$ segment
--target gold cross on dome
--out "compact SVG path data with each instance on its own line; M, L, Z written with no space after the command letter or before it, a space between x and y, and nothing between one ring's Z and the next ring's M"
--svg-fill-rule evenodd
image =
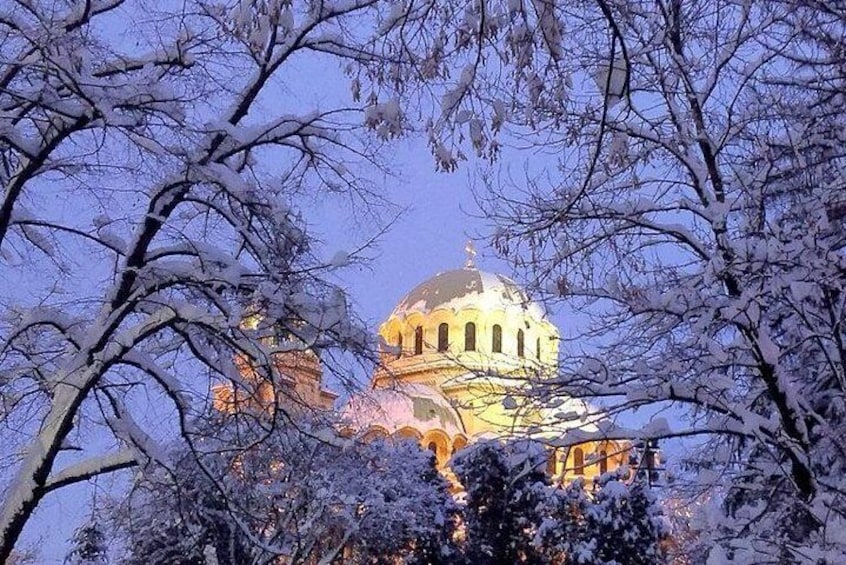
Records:
M474 244L472 240L468 240L465 246L465 251L467 254L467 259L465 263L465 269L471 269L475 268L475 257L477 254Z

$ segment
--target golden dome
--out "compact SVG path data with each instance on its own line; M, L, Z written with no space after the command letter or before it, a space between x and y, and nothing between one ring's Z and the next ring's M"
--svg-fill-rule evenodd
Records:
M445 468L452 453L481 438L532 437L556 441L568 434L585 433L585 441L572 450L550 448L550 472L560 479L566 476L592 477L610 467L620 466L627 458L627 446L610 441L598 442L589 439L591 433L597 433L596 412L580 399L564 398L553 409L534 405L528 391L534 380L547 378L557 372L559 332L539 304L532 301L518 284L504 276L475 269L471 249L467 267L437 274L413 288L400 301L378 330L383 344L382 362L374 373L372 390L352 398L343 414L349 429L366 440L381 437L413 439L434 452L439 466Z
M521 288L513 281L502 275L490 273L472 268L464 268L440 273L418 285L403 298L392 312L391 317L407 315L412 312L427 314L439 309L446 309L455 312L469 308L487 311L502 310L512 314L525 314L537 319L542 319L545 315L542 308L536 303L532 302Z
M379 331L383 344L383 367L376 377L377 385L389 377L442 385L447 377L456 377L457 372L493 372L503 375L512 375L516 372L551 370L557 361L558 330L547 318L542 307L530 300L520 286L505 276L468 267L440 273L418 285L401 300Z

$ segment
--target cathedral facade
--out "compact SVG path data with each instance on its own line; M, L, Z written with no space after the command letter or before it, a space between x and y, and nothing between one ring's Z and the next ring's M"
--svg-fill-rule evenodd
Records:
M565 397L557 400L555 410L536 407L528 393L531 382L557 375L559 332L539 304L533 303L516 283L506 277L476 269L471 257L463 268L439 273L415 287L402 299L379 329L382 360L372 376L371 389L353 396L339 410L344 433L369 441L380 438L415 441L435 454L438 467L448 473L448 463L453 453L481 439L536 438L549 444L548 472L556 480L566 483L578 477L590 479L628 463L632 445L618 441L593 441L561 448L563 435L575 428L588 432L597 430L594 423L580 421L579 416L597 413L582 401ZM234 411L246 405L260 408L281 405L289 409L335 410L337 395L323 387L319 357L310 351L292 351L274 356L277 387L263 381L247 363L237 363L245 381L256 383L254 390L236 395L234 386L220 385L214 388L214 405L220 411ZM258 324L259 317L253 316L245 324ZM558 417L561 413L570 414L565 423Z
M367 440L379 437L411 438L434 453L440 468L446 467L452 454L478 439L533 437L555 445L567 427L577 427L578 423L563 425L552 412L585 415L589 406L570 398L561 398L554 411L534 406L527 389L531 381L557 375L559 332L539 304L533 303L516 283L501 275L478 270L470 258L464 268L442 272L416 286L399 303L379 329L383 360L372 379L371 390L351 398L341 412L351 431ZM549 449L548 472L557 480L567 482L579 476L589 479L628 463L630 444L611 440ZM584 431L595 431L593 424L581 424Z

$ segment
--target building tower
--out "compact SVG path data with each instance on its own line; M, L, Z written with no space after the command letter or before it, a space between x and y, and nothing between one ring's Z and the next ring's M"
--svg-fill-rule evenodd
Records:
M236 387L235 383L217 384L212 388L214 409L229 413L239 410L271 411L280 408L292 415L302 414L313 410L332 411L338 395L322 386L322 368L319 356L304 344L287 334L284 338L289 342L296 342L297 346L271 355L271 378L260 375L255 366L244 356L236 357L235 362L242 380ZM244 320L244 327L254 330L261 321L261 316L251 315ZM278 345L278 337L261 338L265 346L272 348Z

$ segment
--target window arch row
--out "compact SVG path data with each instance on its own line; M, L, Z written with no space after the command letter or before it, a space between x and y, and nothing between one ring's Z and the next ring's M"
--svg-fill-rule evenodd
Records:
M497 322L480 326L478 320L469 320L463 316L447 317L443 314L426 318L418 315L404 322L403 327L392 326L389 344L396 347L395 358L407 355L420 355L427 351L447 352L451 350L468 352L487 351L496 354L507 352L520 358L533 358L540 360L547 354L544 333L535 331L534 324L531 330L516 328L510 323Z

